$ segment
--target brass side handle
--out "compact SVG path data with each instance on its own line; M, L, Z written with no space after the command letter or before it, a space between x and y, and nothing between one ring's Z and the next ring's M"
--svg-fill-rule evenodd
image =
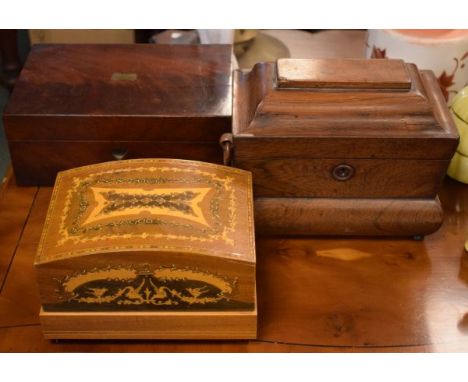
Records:
M231 133L224 133L220 138L219 142L222 148L223 152L223 164L227 166L231 166L233 157L233 137Z

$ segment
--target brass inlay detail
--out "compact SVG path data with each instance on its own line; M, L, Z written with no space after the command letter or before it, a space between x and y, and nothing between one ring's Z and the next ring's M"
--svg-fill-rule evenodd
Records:
M113 81L136 81L138 77L137 73L130 73L118 72L114 72L113 74L112 72L111 79Z
M66 303L110 305L120 306L125 305L181 306L215 304L223 300L229 301L228 297L233 291L233 284L216 275L210 273L192 269L164 268L150 269L147 264L140 270L130 267L122 267L103 269L96 269L68 277L61 281L61 288L65 294Z

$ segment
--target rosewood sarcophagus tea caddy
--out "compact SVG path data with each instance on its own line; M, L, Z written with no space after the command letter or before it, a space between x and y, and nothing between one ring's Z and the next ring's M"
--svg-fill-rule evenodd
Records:
M251 177L247 171L201 162L164 159L142 159L111 162L77 168L59 173L53 193L35 262L42 305L40 317L46 338L184 338L188 339L223 338L256 338L255 255Z
M222 163L222 157L218 144L219 136L231 128L232 87L231 45L156 45L152 44L110 45L58 45L37 45L32 48L4 113L4 122L15 174L18 185L53 185L57 172L80 166L120 159L148 158L174 158Z
M305 60L281 59L274 63L259 63L249 72L235 71L233 81L233 120L232 135L224 135L221 140L225 153L225 162L252 172L254 187L256 228L257 232L271 234L371 235L421 236L436 231L442 222L442 210L437 194L450 160L457 146L458 135L435 77L431 71L419 71L416 66L399 60Z

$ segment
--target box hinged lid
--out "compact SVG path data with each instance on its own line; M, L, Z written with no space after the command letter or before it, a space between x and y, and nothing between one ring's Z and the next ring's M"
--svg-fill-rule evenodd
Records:
M398 60L333 59L281 59L274 63L259 63L249 72L236 71L234 77L233 130L236 156L268 155L272 157L325 157L449 159L457 142L457 133L433 73L428 71L419 72L415 65ZM270 152L266 153L260 149L261 142L268 142Z
M232 112L232 47L228 45L170 45L136 44L39 44L32 48L4 113L9 140L115 140L214 141L229 123ZM180 118L186 122L182 126Z
M36 259L36 266L94 254L114 253L151 252L190 254L222 258L254 265L255 259L251 175L246 171L202 162L162 159L144 159L105 163L77 168L59 173L55 186Z

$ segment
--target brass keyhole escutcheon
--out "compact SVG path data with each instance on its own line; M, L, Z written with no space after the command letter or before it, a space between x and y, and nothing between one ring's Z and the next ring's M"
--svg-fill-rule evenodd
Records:
M354 174L355 171L353 167L349 165L345 164L342 164L335 166L333 170L332 171L332 176L335 180L340 181L346 181L352 178Z
M115 160L122 160L126 157L128 153L128 149L124 148L117 148L112 150L112 155Z

